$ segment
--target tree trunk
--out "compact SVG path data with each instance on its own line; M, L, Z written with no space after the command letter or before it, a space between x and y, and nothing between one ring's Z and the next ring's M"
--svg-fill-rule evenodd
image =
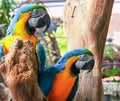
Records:
M30 41L26 41L16 40L11 46L9 53L2 58L2 63L0 67L0 71L3 77L5 82L10 90L12 97L13 100L11 101L45 101L46 99L40 89L38 83L37 79L38 73L38 68L37 59L35 54L34 47L33 43Z
M91 50L93 52L95 60L95 65L93 71L90 73L86 73L84 72L80 73L79 78L79 85L77 93L74 99L74 101L103 101L103 90L101 78L101 67L103 52L105 44L106 38L108 32L108 28L111 14L113 2L115 0L67 0L65 7L64 14L64 24L67 35L68 43L68 49L70 50L78 48L87 48Z

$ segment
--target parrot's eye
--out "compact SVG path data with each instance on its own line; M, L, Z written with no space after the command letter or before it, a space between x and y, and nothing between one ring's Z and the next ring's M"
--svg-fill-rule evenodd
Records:
M38 9L34 9L34 12L39 13L40 10Z
M47 14L47 11L43 9L34 9L34 10L30 12L32 18L41 17L41 18Z

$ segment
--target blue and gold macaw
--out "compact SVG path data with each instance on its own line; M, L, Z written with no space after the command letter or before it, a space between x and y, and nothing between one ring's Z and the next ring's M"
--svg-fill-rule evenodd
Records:
M83 48L84 49L76 49L72 51L71 51L66 54L59 60L58 61L54 66L51 66L45 69L43 75L40 75L39 80L40 83L39 84L45 96L47 96L48 100L49 101L72 101L76 93L78 85L78 75L80 72L80 70L88 70L89 73L93 68L94 64L94 61L92 53L87 49Z
M7 30L7 34L5 38L3 38L0 42L0 58L9 52L10 46L12 42L16 39L27 40L31 40L34 44L34 46L39 58L41 58L41 63L43 64L39 64L42 66L40 67L44 67L45 63L45 56L44 49L39 40L39 39L34 36L34 34L37 28L41 28L39 29L43 32L47 30L50 24L50 18L45 7L40 4L26 4L24 5L19 8L15 12L12 16L11 19L10 24ZM42 72L43 70L44 69L40 70Z
M48 101L71 101L73 98L77 90L78 84L78 75L80 72L80 70L90 70L87 72L89 72L93 69L94 65L94 59L92 54L89 50L84 48L82 49L76 49L65 54L54 66L46 67L45 66L45 62L46 58L44 48L40 42L40 41L34 34L38 28L40 29L40 33L42 33L46 31L49 28L50 24L50 17L47 12L47 11L43 5L39 4L26 4L17 9L11 18L11 20L10 24L8 28L6 37L1 40L0 41L0 59L6 54L9 52L10 46L12 42L14 42L15 39L27 40L31 40L33 42L35 51L37 55L39 63L39 68L38 81L39 85L42 90L44 94L48 99Z

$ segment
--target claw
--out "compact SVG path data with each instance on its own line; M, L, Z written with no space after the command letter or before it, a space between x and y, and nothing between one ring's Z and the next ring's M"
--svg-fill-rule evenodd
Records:
M85 54L83 56L82 54L79 58L79 59L75 64L76 67L82 70L88 70L88 72L86 73L88 73L93 69L94 65L94 61L93 56Z

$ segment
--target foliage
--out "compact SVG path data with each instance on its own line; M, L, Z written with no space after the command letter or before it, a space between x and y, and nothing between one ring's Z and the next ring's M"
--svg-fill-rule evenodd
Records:
M110 76L114 76L118 74L119 72L120 74L120 68L114 68L110 70L105 73L105 76L109 77Z
M8 25L10 22L10 18L9 20L10 16L10 12L13 10L13 6L16 5L15 1L13 0L1 0L0 10L4 11L3 12L1 16L0 17L0 24L4 24ZM6 31L6 28L3 30Z
M117 61L113 59L117 58L116 57L116 53L118 55L117 51L118 52L117 46L113 44L109 44L105 46L104 55L105 56L112 60L113 62L111 62L114 66L114 61ZM119 75L120 73L120 68L118 67L113 68L112 66L112 68L108 70L108 71L104 73L105 77L109 77ZM109 67L109 66L108 65L108 67Z
M60 51L61 55L64 55L67 51L67 43L64 29L62 25L58 27L57 28L56 32L53 32L53 35L54 33L56 38Z
M117 49L117 46L112 44L108 44L110 45L106 45L104 52L104 55L108 57L113 60L115 54L114 54Z
M40 38L43 40L43 44L45 48L47 56L47 64L45 65L52 65L56 63L59 59L61 56L62 55L64 55L67 51L67 45L66 38L64 32L63 26L61 25L57 27L56 31L52 31L52 33L46 33L46 36Z
M10 13L13 9L13 5L15 5L17 4L13 1L15 0L2 0L0 10L3 10L4 14L3 12L0 18L0 22L1 24L4 23L9 24L10 20L9 21L10 15Z

